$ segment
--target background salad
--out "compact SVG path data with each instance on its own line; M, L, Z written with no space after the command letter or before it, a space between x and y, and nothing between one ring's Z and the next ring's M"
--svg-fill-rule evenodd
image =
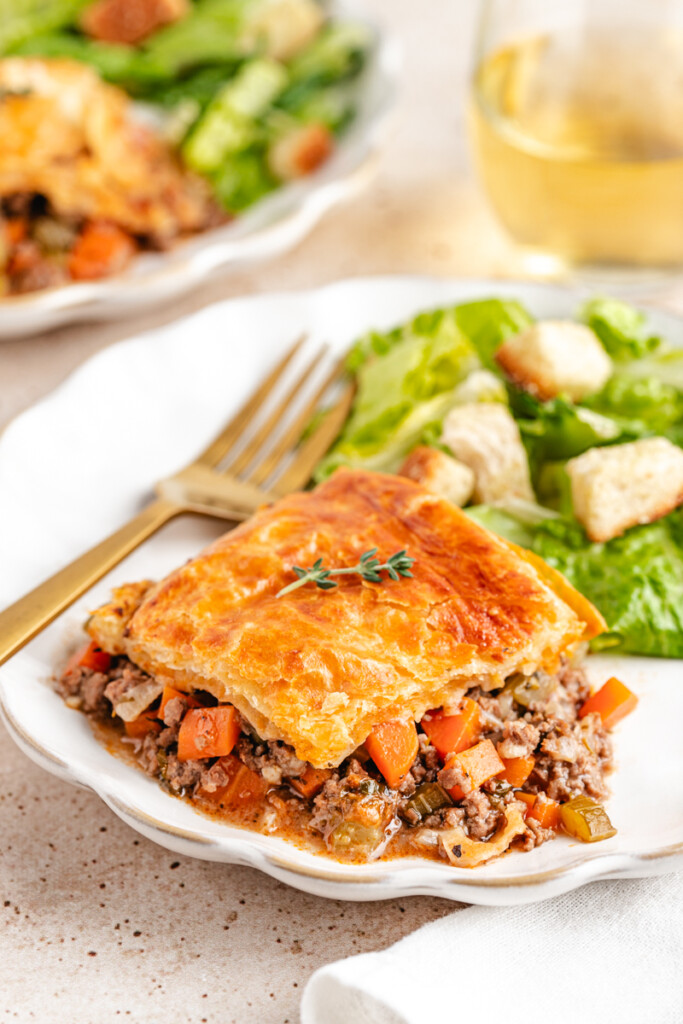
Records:
M103 79L124 89L129 95L162 111L165 135L176 145L186 166L208 179L220 204L229 212L241 211L285 181L309 172L330 154L331 142L353 119L356 109L356 85L373 43L368 27L354 22L330 18L319 0L181 0L172 20L131 44L91 36L87 15L101 0L0 0L0 55L72 58L92 66ZM133 3L116 14L124 28Z

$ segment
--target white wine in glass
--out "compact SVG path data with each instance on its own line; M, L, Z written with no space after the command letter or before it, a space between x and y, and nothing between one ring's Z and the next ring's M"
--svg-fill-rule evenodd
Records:
M476 159L483 182L496 213L511 236L531 254L544 257L549 268L605 271L625 279L643 270L675 271L683 267L683 23L677 23L683 5L657 0L637 5L613 0L562 0L561 4L491 0L485 4L471 99L471 130Z

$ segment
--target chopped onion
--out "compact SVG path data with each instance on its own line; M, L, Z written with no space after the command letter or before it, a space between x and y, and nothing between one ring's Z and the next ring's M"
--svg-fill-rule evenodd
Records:
M440 844L450 862L456 866L467 868L472 868L493 858L504 852L516 837L526 831L522 805L516 801L506 807L506 823L492 838L484 842L471 840L462 828L456 827L438 833Z
M116 715L126 722L134 721L163 692L164 684L153 680L138 685L127 692L112 706Z

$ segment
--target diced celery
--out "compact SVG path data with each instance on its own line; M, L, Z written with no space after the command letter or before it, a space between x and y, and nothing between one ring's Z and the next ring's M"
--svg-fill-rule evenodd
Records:
M407 807L417 812L421 819L426 817L445 807L452 805L453 801L443 788L437 782L430 782L421 784L408 802Z
M223 87L212 101L183 146L183 154L188 164L199 173L210 173L219 169L228 155L247 149L254 141L258 134L256 119L263 115L287 82L287 73L283 66L269 59L256 59L244 65L234 79Z
M384 835L384 828L367 826L355 821L344 821L335 828L328 838L328 844L331 849L338 854L363 852L367 854L371 853L381 841Z
M570 835L584 842L595 842L610 838L618 832L613 826L603 806L585 795L581 795L574 798L561 806L560 811L563 827Z
M245 149L253 142L254 126L250 122L230 112L212 109L206 113L183 147L183 154L188 165L198 172L207 173L217 170L229 154Z
M259 58L245 64L233 81L227 84L219 93L214 103L220 108L228 109L247 118L255 118L263 114L287 83L287 72L282 64L267 58Z

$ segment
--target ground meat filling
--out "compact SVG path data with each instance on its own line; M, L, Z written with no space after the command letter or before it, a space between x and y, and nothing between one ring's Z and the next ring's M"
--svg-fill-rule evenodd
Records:
M512 785L496 777L475 789L458 763L446 767L425 734L420 731L418 755L398 790L389 788L362 747L336 769L322 774L314 790L302 784L312 767L297 757L292 748L280 741L260 739L246 721L230 757L179 761L177 751L178 731L188 709L197 704L178 696L167 701L154 729L140 738L129 739L140 767L175 794L193 797L219 794L227 789L240 762L251 778L258 777L258 796L264 815L286 815L289 808L305 814L305 827L324 840L329 849L341 854L359 841L366 846L366 857L378 856L397 833L416 837L442 829L461 828L473 841L486 842L506 824L506 806L518 799ZM583 794L600 801L608 794L604 776L612 767L612 743L598 715L577 716L590 691L583 669L565 662L555 678L539 674L538 700L519 697L507 687L487 694L474 686L466 696L478 702L482 729L479 739L490 739L503 759L534 757L534 768L522 788L539 799L562 802ZM106 673L76 666L57 680L57 689L68 704L101 721L113 719L113 706L140 686L148 685L151 678L124 657L116 657ZM526 831L514 844L528 851L556 835L532 818L526 818ZM205 706L217 703L209 694L195 694ZM456 802L447 793L457 785L464 795ZM159 697L150 707L152 714L159 705Z

